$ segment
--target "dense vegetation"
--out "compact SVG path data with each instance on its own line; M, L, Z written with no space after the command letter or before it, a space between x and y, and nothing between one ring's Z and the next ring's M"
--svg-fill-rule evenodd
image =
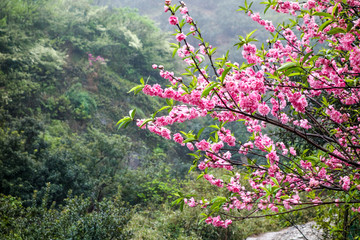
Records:
M116 130L115 125L120 116L125 114L124 109L145 104L144 111L150 111L160 103L145 97L129 100L128 91L140 76L146 76L151 82L156 76L150 71L152 63L162 61L174 66L171 56L164 46L167 40L148 18L139 16L136 11L129 9L110 9L91 6L87 1L9 1L0 2L0 160L1 226L1 238L37 238L43 234L49 238L67 238L69 233L55 231L58 227L70 231L79 219L101 223L104 231L109 227L126 225L133 207L122 207L118 199L133 205L139 204L146 205L148 201L164 202L171 187L171 178L176 173L170 172L154 178L157 170L165 169L167 164L176 163L186 169L186 165L178 158L167 158L169 152L176 153L178 149L153 137L135 130L126 136ZM57 219L58 225L46 230L64 235L53 236L43 233L34 233L29 225L33 224L35 229L39 222L31 218L41 219L40 224L46 226ZM78 219L70 219L66 209L73 208L79 212ZM122 232L115 229L113 237L119 237ZM23 232L23 226L29 226L28 232ZM82 240L85 235L74 234ZM178 171L177 176L185 172ZM114 213L113 208L120 208ZM104 218L103 224L99 218Z
M172 59L166 36L149 18L141 16L134 9L97 7L84 0L74 1L66 0L58 1L52 0L24 1L2 0L0 4L0 209L0 239L7 239L223 239L241 239L252 234L288 225L287 219L248 221L234 224L228 229L217 229L203 223L193 225L200 220L200 211L185 209L181 214L179 209L171 207L172 195L182 189L190 193L195 188L197 192L206 194L210 197L219 190L208 186L200 179L196 184L185 177L191 163L182 149L155 136L133 128L126 131L117 131L115 124L120 117L127 114L124 110L141 106L142 112L137 112L137 116L146 116L155 109L161 107L161 102L145 96L130 97L128 93L141 76L153 83L159 77L151 68L152 63L163 64L175 70L178 65ZM194 174L188 178L196 178Z
M97 195L106 191L112 191L111 180L129 164L134 168L150 150L143 146L157 147L152 136L142 136L136 131L131 133L132 139L118 133L114 127L117 119L122 115L125 107L140 105L144 102L150 103L145 106L145 112L160 103L146 98L138 98L130 102L127 93L133 81L141 76L149 76L150 82L153 77L149 70L153 61L164 61L171 62L166 51L159 45L164 39L149 19L141 17L131 9L110 9L91 7L87 2L55 1L2 1L0 17L2 20L0 41L1 61L0 83L1 99L1 193L19 196L24 200L30 199L34 190L42 191L46 182L51 182L50 199L60 202L65 198L68 191L72 189L74 194ZM88 60L88 54L95 56L101 55L104 61ZM160 146L163 151L169 151L171 146Z

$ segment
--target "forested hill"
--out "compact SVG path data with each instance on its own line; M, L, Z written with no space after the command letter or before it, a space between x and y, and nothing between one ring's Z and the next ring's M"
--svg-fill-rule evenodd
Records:
M99 198L118 192L121 181L135 182L128 179L113 180L143 165L147 161L162 157L164 161L182 163L178 157L166 157L170 154L176 156L177 149L153 135L148 135L134 127L126 131L117 131L115 124L122 116L127 115L130 108L139 107L145 112L137 112L138 116L144 116L162 104L153 99L140 95L135 98L126 93L143 77L153 83L159 74L151 68L152 63L165 64L171 69L175 66L164 35L149 18L141 16L134 10L126 8L119 9L93 6L86 0L73 1L69 0L16 1L4 0L0 2L0 179L0 193L18 196L25 200L31 199L34 190L39 190L39 196L43 195L46 183L50 182L50 199L61 203L71 189L75 195L82 194ZM133 204L138 203L142 195L133 191L132 195L126 194L125 200ZM122 183L122 191L126 193L127 185Z
M212 0L189 0L184 1L189 9L190 14L197 23L200 28L205 41L218 48L216 57L220 57L230 49L230 58L233 61L242 61L241 52L233 45L238 42L238 35L245 36L257 28L257 32L253 35L259 40L258 44L264 43L272 35L257 23L251 20L251 18L238 11L240 5L244 6L244 0L228 0L224 1ZM168 14L164 14L163 9L163 1L153 0L96 0L95 3L101 5L105 5L119 7L126 7L137 8L142 15L145 15L154 20L160 28L166 31L171 31L175 28L168 23ZM258 12L268 20L271 20L276 25L288 19L288 15L276 15L269 11L264 15L264 5L259 1L247 1L248 3L253 2L252 9L254 12ZM179 1L173 1L174 4Z

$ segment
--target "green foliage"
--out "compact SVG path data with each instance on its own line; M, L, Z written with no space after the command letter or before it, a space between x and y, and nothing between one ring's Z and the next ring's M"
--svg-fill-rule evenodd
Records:
M66 197L67 192L72 188L76 194L84 193L90 189L88 182L89 175L84 167L76 163L73 158L69 158L73 153L66 151L52 150L50 145L43 139L44 127L37 122L35 118L25 118L18 121L12 121L10 125L5 126L4 129L0 129L0 160L1 192L5 194L9 194L20 197L24 200L30 200L34 190L38 189L41 196L43 194L46 182L51 182L50 195L50 200L60 202Z
M278 219L257 219L235 222L227 229L219 228L209 225L204 222L200 222L203 217L202 213L204 209L185 207L182 211L170 206L169 202L135 214L129 223L127 227L134 232L133 239L200 239L246 239L248 236L278 229L283 225L282 220ZM209 186L205 180L199 180L195 182L191 178L182 182L182 191L187 192L191 191L200 195L204 195L208 197L214 196L220 194L219 189L213 186ZM196 177L196 174L192 174L191 177Z
M356 212L352 211L349 205L342 205L341 207L335 206L326 206L320 207L316 213L315 219L318 225L318 228L324 231L324 237L327 239L344 239L344 232L347 239L359 239L359 231L360 233L359 222L360 221L359 214ZM342 194L336 193L337 197L341 197ZM350 199L350 195L346 198Z
M42 206L33 205L25 208L19 199L11 196L0 195L0 238L3 239L130 239L132 233L125 228L126 225L131 218L133 213L126 205L117 198L111 199L105 199L101 202L91 200L90 198L78 197L66 198L65 205L57 209L52 205L48 207L46 195L43 199Z
M153 152L146 157L136 169L127 169L120 172L116 176L116 180L119 184L119 191L123 199L133 205L138 204L149 207L167 202L171 202L174 198L174 194L177 193L180 186L181 181L175 178L176 174L174 169L174 165L165 162L168 157L161 148L156 148ZM135 162L131 162L128 164L136 164ZM135 159L135 156L130 157Z
M36 159L41 153L44 147L44 142L39 137L39 132L41 131L41 127L34 119L26 118L23 121L13 122L13 126L4 126L4 128L0 130L0 170L1 192L7 194L11 194L29 199L35 186L34 172L36 168Z
M15 1L5 0L0 2L0 137L0 159L1 193L18 196L26 201L30 199L33 191L38 189L38 196L44 196L46 182L51 182L49 199L61 203L70 189L77 195L93 196L99 200L117 192L118 184L113 178L121 172L127 172L127 157L144 145L155 145L154 137L145 138L142 132L134 130L127 134L136 136L132 139L115 134L115 122L126 108L140 106L145 102L150 103L138 115L143 116L160 104L156 100L141 96L131 103L128 99L127 92L139 75L148 75L150 80L158 77L151 67L153 62L166 61L171 68L174 64L165 46L166 39L152 21L140 15L134 10L97 7L84 0L74 2L69 0ZM89 66L87 61L88 53L104 56L106 64ZM165 151L174 150L173 145L162 142L161 146Z
M91 115L96 111L97 106L95 101L92 96L88 92L83 90L81 84L77 83L70 88L66 94L66 96L70 101L73 109L73 116L77 119L81 120L82 119L91 119Z

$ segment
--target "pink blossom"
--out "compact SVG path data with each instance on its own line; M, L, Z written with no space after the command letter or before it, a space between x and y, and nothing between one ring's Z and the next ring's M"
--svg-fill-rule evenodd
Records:
M350 188L350 180L349 176L344 176L346 177L340 177L341 180L339 181L343 184L342 185L343 190L348 191Z
M180 13L183 14L187 14L188 12L188 8L186 7L180 7Z
M191 26L190 29L190 33L191 31L193 36L194 35L196 34L195 30L196 30L194 26Z
M178 18L175 16L173 15L169 17L169 22L171 25L175 25L179 23Z
M192 16L191 18L188 14L186 17L186 22L188 23L192 23L193 21Z
M222 141L218 141L220 142L213 144L211 148L212 148L213 152L218 153L216 152L220 152L218 151L221 150L224 146L224 145Z
M140 125L142 125L144 121L143 119L137 119L137 123L135 124L139 127L141 126L141 130L142 129L145 129L146 128L146 124L142 126Z
M311 201L316 204L313 205L319 205L317 204L322 203L321 199L318 197L316 197Z
M176 36L176 40L180 42L185 39L186 39L186 35L182 33L178 33Z
M279 161L279 157L277 155L275 151L271 151L270 153L265 156L269 159L270 163L270 164L274 164L274 163Z
M360 213L360 207L356 208L352 207L351 209L352 211Z
M212 181L213 177L214 176L206 174L203 176L206 180L211 181Z
M224 186L223 180L221 179L215 179L217 180L213 180L212 183L212 184L221 188Z
M291 155L296 156L297 155L296 150L292 147L290 147L289 150Z
M311 169L312 165L312 163L310 162L301 160L300 163L303 168L307 170Z
M270 108L265 104L267 103L263 103L258 105L258 110L259 114L264 115L262 116L266 116L270 111Z
M193 207L197 206L197 204L194 198L192 197L191 199L187 201L187 203L189 207Z
M198 149L202 151L206 151L209 150L210 146L210 142L209 144L206 140L202 140L202 141L195 143L195 145Z
M194 147L192 143L186 143L187 148L191 151L194 151Z
M211 224L212 222L213 221L211 216L210 216L204 221L208 224Z
M183 138L180 133L175 133L177 134L174 134L173 138L175 142L180 143L178 144L183 144Z
M207 166L207 164L203 161L201 162L200 162L198 166L199 170L205 170Z
M259 13L253 13L255 14L251 14L251 16L252 20L257 22L260 21L261 17L260 17Z
M318 181L313 178L311 178L309 182L309 184L311 187L315 187L319 186L319 181Z
M279 210L277 206L273 204L269 204L269 207L271 211L275 212L279 212Z
M224 226L222 227L227 228L231 223L232 225L232 220L231 219L227 219L226 221L225 219ZM359 207L359 209L360 209L360 208Z

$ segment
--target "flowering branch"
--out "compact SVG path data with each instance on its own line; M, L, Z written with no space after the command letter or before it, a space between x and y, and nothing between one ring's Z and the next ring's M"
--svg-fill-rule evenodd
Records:
M268 47L259 49L253 43L252 32L245 37L240 36L237 46L242 49L243 64L229 62L227 56L213 60L214 49L203 38L198 27L190 15L185 3L171 6L171 0L166 0L164 10L170 13L169 23L177 27L175 37L178 43L172 45L174 51L187 65L182 77L176 77L174 73L166 71L164 66L153 65L153 69L158 69L161 77L169 81L171 85L163 89L159 84L149 85L144 83L130 90L166 99L167 105L153 114L150 119L137 119L137 125L167 139L172 140L196 152L195 167L202 171L201 175L212 185L228 189L228 195L224 198L219 196L209 201L179 198L191 207L201 206L214 212L220 212L229 219L222 221L220 215L216 217L206 216L205 222L216 226L227 227L233 219L256 218L283 214L329 204L345 204L352 207L353 212L360 212L360 119L359 115L360 97L360 49L359 45L360 31L360 20L358 13L359 1L309 0L303 3L275 0L270 0L265 4L267 9L296 16L297 20L291 24L274 27L271 21L264 20L250 9L252 4L239 8L273 35ZM215 129L207 138L200 138L202 130L195 135L193 131L173 133L167 126L210 115L217 123L208 127ZM280 136L269 136L268 124L301 139L302 148L297 149L289 143L283 143ZM230 122L244 123L250 136L248 143L241 143L226 125ZM207 171L217 168L227 169L232 176L227 179L216 178ZM187 39L190 35L199 40L198 49L191 45ZM119 121L119 124L126 125L135 119L134 114ZM212 77L204 63L205 58L209 59L209 64L214 73ZM241 210L252 212L244 217L235 216ZM249 181L245 184L241 183L241 175L245 175ZM156 114L167 109L167 114L157 118ZM237 154L245 155L247 162L238 159ZM189 32L185 35L185 26L190 26ZM297 151L308 148L299 155ZM178 11L183 18L179 20Z

